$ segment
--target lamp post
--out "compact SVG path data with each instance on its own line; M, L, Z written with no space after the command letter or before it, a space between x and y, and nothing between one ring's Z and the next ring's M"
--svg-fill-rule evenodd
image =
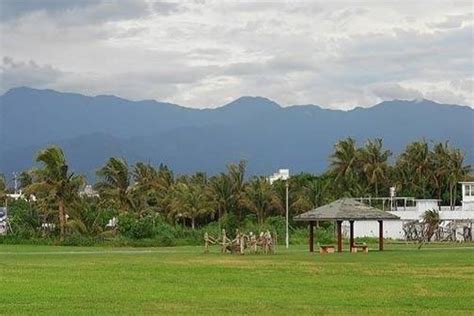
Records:
M285 240L287 250L289 247L289 169L279 169L279 171L271 176L269 178L270 184L273 184L274 181L279 180L284 180L285 182L286 204L285 210L286 216L286 233Z
M286 247L288 250L289 246L289 186L288 179L286 179L286 185L285 183L286 191Z

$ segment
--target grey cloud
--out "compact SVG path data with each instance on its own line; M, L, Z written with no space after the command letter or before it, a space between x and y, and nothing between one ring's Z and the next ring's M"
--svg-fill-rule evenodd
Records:
M308 71L315 71L317 68L310 62L303 59L293 58L289 56L287 57L274 57L265 61L257 62L235 63L230 64L227 66L222 67L222 75L239 76L260 76L264 75L269 76L274 76L283 75L295 72Z
M329 13L326 17L326 19L330 19L329 20L338 22L342 20L345 20L352 17L364 15L365 13L369 12L369 9L360 7L356 7L354 8L350 8L339 10L334 11Z
M430 28L431 27L443 29L460 28L463 24L463 22L469 22L473 20L474 14L470 13L471 14L459 15L451 15L445 16L444 21L435 23L429 23Z
M356 36L348 40L341 40L339 47L339 54L333 62L346 67L344 73L354 74L366 83L372 83L380 81L399 81L415 77L422 78L426 80L438 80L445 78L469 76L473 72L472 54L472 38L473 26L466 26L462 28L447 30L443 32L429 33L421 33L416 30L397 30L392 34L376 34Z
M218 68L214 66L186 66L173 63L159 65L148 71L135 71L111 73L81 72L83 73L68 72L49 65L40 65L34 61L17 61L9 57L4 57L0 69L0 93L3 93L11 88L21 86L28 86L38 88L51 88L79 92L84 91L97 94L112 94L139 99L148 98L164 98L178 92L179 86L196 84L207 77L216 73Z
M468 92L472 95L474 95L474 79L458 79L450 81L450 86L455 89L460 90L467 92Z
M155 13L163 15L168 15L179 12L184 11L185 9L182 5L176 2L168 2L158 1L156 2L152 2L152 7Z
M49 65L39 65L33 61L26 62L13 60L11 57L4 57L0 69L0 91L4 92L11 88L21 86L29 86L41 88L46 87L55 82L65 73Z
M104 1L93 2L65 2L64 7L17 10L22 18L0 22L2 56L14 56L13 64L20 64L36 73L21 72L4 63L1 77L7 77L9 82L24 82L72 91L114 94L134 98L156 98L189 105L216 105L244 94L264 95L283 104L314 103L342 108L367 105L392 97L412 99L423 96L473 105L472 76L474 69L472 57L474 24L463 19L467 8L453 8L449 5L432 6L400 4L393 2L352 3L348 2L309 2L287 3L210 1L201 6L198 2ZM17 62L32 59L37 62Z
M62 0L40 0L42 1L34 0L2 0L0 3L0 16L2 20L7 20L16 18L35 12L41 11L54 12L58 12L65 11L71 9L86 7L97 3L97 1L93 0L68 1Z
M402 87L399 83L385 83L383 84L378 84L373 86L369 88L372 93L383 100L390 100L397 99L408 100L419 99L423 98L423 94L419 91L415 89Z
M446 89L438 89L434 88L434 89L426 92L425 94L425 98L437 101L437 102L449 104L466 104L468 101L465 96L461 94L455 93Z
M54 19L58 24L67 25L95 24L110 21L116 21L125 20L149 16L151 11L147 2L143 0L86 0L76 1L54 0L43 0L39 1L33 0L24 0L14 1L6 0L4 5L4 1L0 2L2 6L0 11L5 21L12 20L35 13L41 13Z

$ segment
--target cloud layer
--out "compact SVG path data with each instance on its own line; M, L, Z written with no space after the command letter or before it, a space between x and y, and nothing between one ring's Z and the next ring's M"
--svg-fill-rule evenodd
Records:
M407 99L428 98L439 102L474 105L474 40L472 2L420 1L381 2L377 1L299 2L295 3L202 1L176 3L138 0L113 1L5 0L0 3L0 58L0 93L19 85L95 94L113 94L133 99L156 99L196 107L218 106L243 95L259 95L268 97L284 105L297 104L318 104L329 107L346 109L356 106L368 106L387 99Z

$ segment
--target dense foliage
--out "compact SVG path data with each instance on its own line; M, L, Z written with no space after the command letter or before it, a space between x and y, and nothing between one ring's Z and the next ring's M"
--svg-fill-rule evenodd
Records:
M232 232L239 228L247 231L269 229L283 237L286 199L286 182L281 180L271 183L263 176L247 177L245 161L227 166L227 171L210 177L201 172L190 175L175 175L169 167L162 165L157 167L141 162L130 166L124 159L112 157L97 172L98 180L93 190L84 190L85 179L69 170L66 158L60 147L52 146L40 151L36 158L42 167L22 172L19 178L20 186L26 197L36 197L25 200L10 201L9 215L12 231L4 240L18 240L31 239L40 242L60 241L70 244L81 244L94 243L107 240L122 244L134 244L138 239L143 244L173 245L179 243L201 243L203 230L218 235L222 227ZM369 140L360 148L353 138L346 138L335 144L328 171L320 175L305 173L294 175L288 180L290 217L344 196L357 197L376 197L388 195L389 187L395 186L400 195L421 198L437 197L446 204L454 205L458 199L457 183L467 177L471 167L464 163L464 156L460 149L453 148L447 143L441 143L431 146L424 140L409 144L403 152L392 161L392 152L384 148L382 139ZM332 239L332 225L328 223L319 230L322 239ZM291 223L293 243L305 236L295 223ZM6 201L7 186L4 178L0 176L0 200Z

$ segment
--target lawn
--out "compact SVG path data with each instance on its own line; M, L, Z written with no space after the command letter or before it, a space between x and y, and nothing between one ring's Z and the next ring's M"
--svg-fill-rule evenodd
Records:
M289 252L280 247L276 255L221 255L217 249L205 255L200 247L153 248L85 248L42 246L18 246L0 245L0 314L230 314L276 314L289 315L331 313L344 314L449 314L474 314L474 245L430 245L419 250L413 245L386 245L387 251L352 254L348 253L320 255L316 253L309 254L303 246L293 246Z

